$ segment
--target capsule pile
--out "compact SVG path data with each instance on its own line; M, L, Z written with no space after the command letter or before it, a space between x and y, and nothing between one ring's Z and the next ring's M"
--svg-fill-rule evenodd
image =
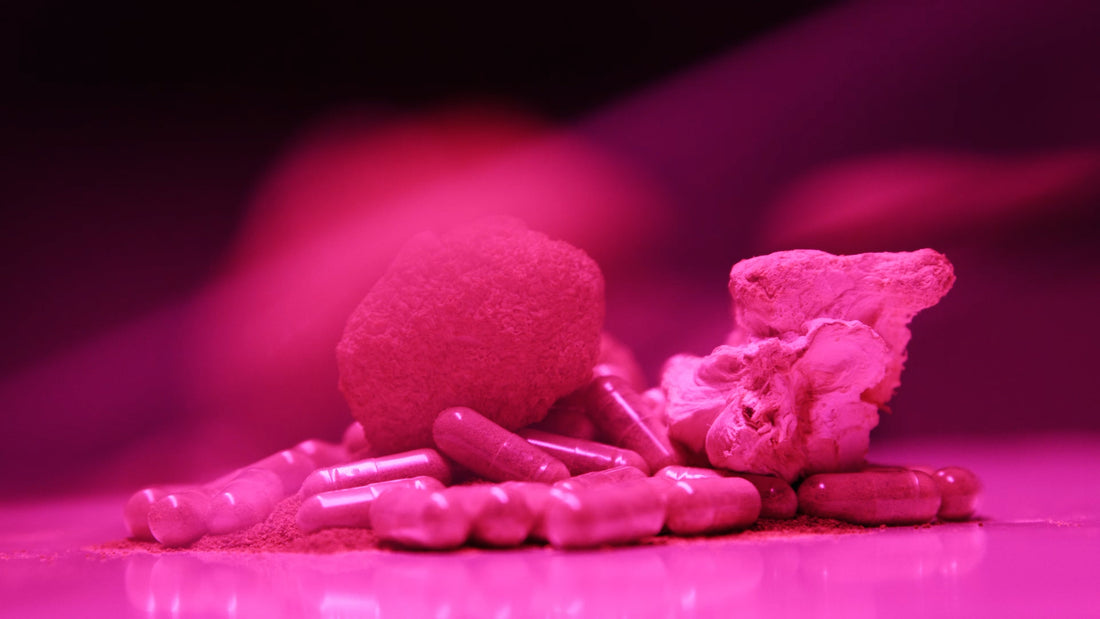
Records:
M177 547L190 545L204 535L233 533L266 519L278 502L296 492L303 498L296 520L302 532L341 527L371 528L382 540L400 547L443 550L469 545L502 548L544 543L556 548L586 548L634 543L657 535L706 536L747 529L759 519L789 519L800 513L868 526L907 525L973 518L982 486L974 474L957 466L934 470L913 467L868 466L862 471L812 475L793 488L777 477L685 465L682 453L670 442L665 424L653 414L646 400L623 379L612 375L601 376L557 407L566 413L553 426L559 433L546 432L547 423L512 433L471 409L457 406L440 412L432 428L434 447L391 454L370 454L369 438L353 423L340 446L311 439L204 485L146 488L132 495L123 512L131 537ZM593 441L601 436L612 444Z

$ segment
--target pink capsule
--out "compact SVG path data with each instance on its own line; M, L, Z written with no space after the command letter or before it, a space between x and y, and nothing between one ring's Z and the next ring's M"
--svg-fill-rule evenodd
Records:
M275 504L284 498L283 483L279 476L266 469L256 468L247 468L241 470L237 476L212 496L207 517L207 527L212 534L224 534L242 530L266 519L274 509Z
M253 464L252 468L263 469L275 474L280 480L282 488L281 494L286 497L298 491L306 477L319 466L309 455L294 448L290 448L273 454ZM245 469L236 471L237 475Z
M498 485L508 492L519 496L525 503L532 516L532 522L529 537L542 541L546 541L544 517L552 486L544 483L536 482L509 481Z
M652 487L650 479L636 479L622 482L572 490L556 488L551 491L545 513L545 534L551 545L558 548L581 548L632 543L660 532L664 524L666 511L661 495Z
M942 497L942 502L937 517L942 520L967 520L976 513L982 487L981 482L974 473L964 468L951 466L936 470L934 477Z
M163 497L150 506L148 514L148 525L151 533L156 540L166 546L186 546L200 539L207 531L206 520L210 502L209 494L202 490L193 488L174 492Z
M567 467L571 474L576 475L621 466L633 466L648 475L649 467L645 460L635 452L601 443L553 434L529 428L518 430L517 434L533 445L559 460Z
M465 511L461 509L444 492L408 489L400 489L384 493L376 499L371 509L371 525L381 539L409 547L425 549L451 549L462 545L468 537L471 529L471 520Z
M434 449L425 448L374 458L367 459L327 468L319 469L310 474L304 481L300 489L304 496L387 481L422 476L434 477L445 485L450 484L452 477L451 465Z
M874 470L854 473L839 473L814 475L804 480L797 490L798 510L808 515L831 518L862 525L900 525L925 523L935 518L941 503L940 492L934 479L923 472L906 470Z
M124 507L123 520L131 538L146 541L154 541L155 539L149 528L148 516L151 506L159 500L175 491L181 489L177 487L162 486L160 487L151 487L140 490L132 495Z
M433 425L433 438L437 447L446 455L483 478L498 482L511 480L536 481L549 483L569 477L569 471L561 462L473 410L465 407L453 407L440 412Z
M787 482L775 476L751 473L731 472L728 475L742 478L750 482L757 490L760 496L762 503L760 518L777 519L792 519L798 511L798 498L795 492Z
M667 478L653 478L654 485L665 499L667 512L666 525L673 534L686 536L711 534L742 529L751 525L758 519L761 509L761 499L758 491L751 483L742 478L714 476L687 478L677 481Z
M369 443L367 439L362 425L358 422L352 422L346 429L343 434L341 444L349 454L361 452L369 448Z
M341 444L335 444L317 439L309 439L299 443L291 449L302 453L310 457L317 467L324 467L336 465L347 461L349 453L348 449Z
M482 485L457 486L446 489L443 493L467 514L472 524L470 540L489 546L500 547L514 547L526 540L532 529L534 517L525 499L518 491L503 485Z
M301 530L308 533L324 528L342 527L371 528L370 516L371 508L376 499L386 492L398 489L412 489L432 491L444 489L443 484L435 478L423 476L413 478L394 480L376 483L365 486L320 493L306 498L301 505L297 514L297 524Z
M621 466L608 469L587 473L556 482L553 487L569 491L598 486L608 485L628 481L646 479L647 475L637 468L630 466Z
M665 466L680 463L680 457L669 441L667 430L656 420L651 418L649 409L639 394L630 387L620 376L602 376L593 380L585 390L588 413L597 427L613 444L636 452L649 464L650 470L657 470Z
M587 440L597 440L599 432L588 415L586 407L586 399L583 389L561 398L555 402L543 420L529 427L555 434Z
M717 470L705 468L680 465L670 465L664 467L655 473L653 477L665 478L675 481L687 479L714 478L723 476Z

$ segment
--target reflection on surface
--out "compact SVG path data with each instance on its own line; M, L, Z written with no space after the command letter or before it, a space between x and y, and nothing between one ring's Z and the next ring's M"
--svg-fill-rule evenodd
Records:
M601 551L564 553L544 550L461 552L451 554L358 552L334 555L218 554L212 553L136 554L127 558L124 584L133 609L152 616L183 615L366 617L683 616L736 610L739 616L761 616L826 608L838 616L873 617L907 591L917 599L923 591L951 592L960 586L959 580L980 564L986 552L986 531L972 524L917 530L893 529L858 535L806 537L786 540L689 543Z

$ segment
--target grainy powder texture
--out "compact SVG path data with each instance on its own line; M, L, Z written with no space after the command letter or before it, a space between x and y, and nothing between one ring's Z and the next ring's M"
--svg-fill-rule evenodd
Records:
M468 406L512 431L542 419L556 399L577 389L589 379L600 350L600 333L604 317L604 281L598 266L584 251L531 230L513 220L492 220L439 235L423 233L410 241L351 316L337 350L340 386L355 418L361 423L373 447L381 453L431 446L431 423L441 410L456 406Z

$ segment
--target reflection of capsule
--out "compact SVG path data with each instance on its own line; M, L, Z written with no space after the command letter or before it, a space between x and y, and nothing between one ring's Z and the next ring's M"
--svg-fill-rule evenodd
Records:
M471 523L470 540L490 546L503 547L517 546L526 540L531 531L534 520L534 516L525 499L518 490L504 485L483 485L456 486L446 489L443 494L465 512Z
M399 489L384 493L376 499L371 510L371 525L381 539L409 547L427 549L451 549L462 545L468 537L471 529L471 520L465 511L459 508L457 504L442 492L410 489Z
M465 407L454 407L445 410L438 415L433 425L433 439L438 449L458 463L486 479L498 482L513 480L545 482L549 483L569 477L569 471L561 462L475 411Z
M980 481L974 473L962 467L949 466L936 471L934 477L942 497L942 502L937 517L942 520L966 520L972 517L977 510L982 486Z
M572 490L617 483L630 480L646 479L646 474L636 467L630 466L620 466L613 468L590 472L563 480L555 483L554 487L566 490Z
M613 444L636 452L649 464L650 470L657 470L665 466L679 463L680 459L669 439L667 431L658 420L650 418L648 407L640 395L618 376L601 376L593 380L585 390L588 414L601 432L608 437Z
M660 495L652 486L649 479L637 479L573 490L558 488L552 490L547 503L544 521L546 538L554 546L560 548L579 548L632 543L659 533L665 522L665 505Z
M440 490L444 488L443 484L433 477L420 476L415 478L386 481L353 488L349 488L316 494L305 499L302 503L297 514L297 524L301 530L308 533L322 528L343 527L370 528L371 524L370 517L371 508L375 500L387 491L398 489Z
M896 525L925 523L935 518L941 502L940 493L935 481L923 472L906 470L871 470L855 473L837 473L813 475L802 482L797 493L798 508L803 513L815 516L826 517L863 525Z
M527 428L520 430L516 433L533 445L559 460L568 468L570 473L574 475L621 466L633 466L648 474L649 468L645 460L635 452L597 442L564 436Z
M212 496L210 500L207 517L207 526L210 532L216 534L226 534L244 529L264 520L273 510L275 505L285 496L283 482L278 475L267 469L257 468L247 468L240 471L238 475Z
M198 489L185 489L168 494L151 505L148 512L148 525L152 535L159 542L167 546L186 546L196 541L206 533L207 529L206 521L211 497L205 491Z
M652 484L663 496L667 508L666 526L673 534L686 536L710 534L743 529L753 524L759 516L761 509L760 495L755 487L748 481L737 477L725 477L718 476L684 479L676 481L665 478L653 478Z
M445 485L451 482L451 467L436 450L424 448L375 458L370 458L314 471L302 482L301 493L306 496L385 481L422 476L434 477Z

